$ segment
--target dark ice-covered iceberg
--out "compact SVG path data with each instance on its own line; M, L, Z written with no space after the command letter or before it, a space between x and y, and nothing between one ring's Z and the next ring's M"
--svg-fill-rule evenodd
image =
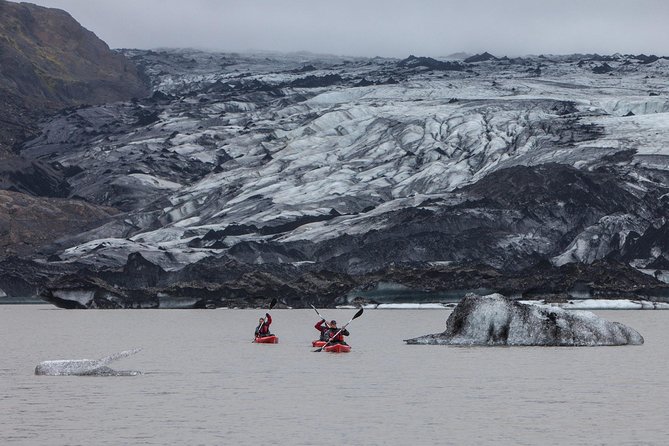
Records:
M525 304L511 300L499 294L484 296L469 294L455 308L446 323L446 330L442 333L433 334L405 340L409 344L479 345L484 346L597 346L638 345L643 344L644 339L637 331L621 323L608 321L588 311L566 310L554 307Z

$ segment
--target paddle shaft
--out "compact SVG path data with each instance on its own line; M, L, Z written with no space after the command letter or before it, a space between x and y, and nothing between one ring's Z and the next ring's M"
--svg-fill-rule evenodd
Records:
M311 306L317 314L322 320L326 320L325 319L314 306L315 305L311 305Z

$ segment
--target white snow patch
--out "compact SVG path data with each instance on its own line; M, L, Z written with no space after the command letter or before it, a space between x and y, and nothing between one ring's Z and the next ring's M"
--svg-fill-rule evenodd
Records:
M55 290L53 293L54 296L63 300L77 302L83 306L87 306L94 297L94 291L73 291L59 290Z
M519 301L522 303L544 306L558 307L563 309L572 310L640 310L657 309L662 310L669 309L669 303L661 302L654 302L643 300L617 299L581 299L577 300L570 300L564 303L546 303L541 300L537 301L527 300Z
M136 173L127 175L130 177L139 180L139 182L145 185L159 189L175 190L179 189L183 186L181 184L154 176L146 174Z

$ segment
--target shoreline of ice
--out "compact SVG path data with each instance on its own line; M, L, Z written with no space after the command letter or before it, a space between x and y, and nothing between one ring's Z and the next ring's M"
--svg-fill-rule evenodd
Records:
M655 302L644 300L620 299L588 299L578 300L574 299L566 302L549 302L547 303L543 300L519 300L518 302L526 304L557 307L570 310L669 310L669 302ZM442 303L435 302L433 303L396 303L366 304L359 306L349 304L336 306L337 309L353 309L362 308L366 309L399 310L404 310L409 309L414 310L453 309L457 304L457 302Z

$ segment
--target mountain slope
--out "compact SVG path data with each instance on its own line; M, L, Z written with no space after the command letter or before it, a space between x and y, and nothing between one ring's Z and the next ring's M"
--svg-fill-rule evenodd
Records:
M36 249L49 244L61 237L75 233L79 233L108 221L110 216L117 214L116 210L93 205L79 200L73 200L35 197L25 194L7 191L0 191L0 249L7 255L26 255L33 254Z
M0 0L0 113L3 117L0 133L0 147L7 150L35 131L36 120L44 113L72 105L110 102L144 96L148 91L144 81L133 64L121 54L110 51L109 47L92 33L84 28L65 11L24 3L17 3Z
M65 11L33 5L0 0L0 189L13 192L2 192L0 199L3 212L0 224L1 257L15 253L27 255L61 237L76 234L89 227L92 222L99 222L118 212L90 203L52 199L69 197L71 189L67 179L78 170L76 166L65 167L49 159L27 159L16 153L25 139L38 135L38 122L65 108L118 101L144 96L149 92L147 82L133 63L120 53L112 51L103 41L84 28Z

